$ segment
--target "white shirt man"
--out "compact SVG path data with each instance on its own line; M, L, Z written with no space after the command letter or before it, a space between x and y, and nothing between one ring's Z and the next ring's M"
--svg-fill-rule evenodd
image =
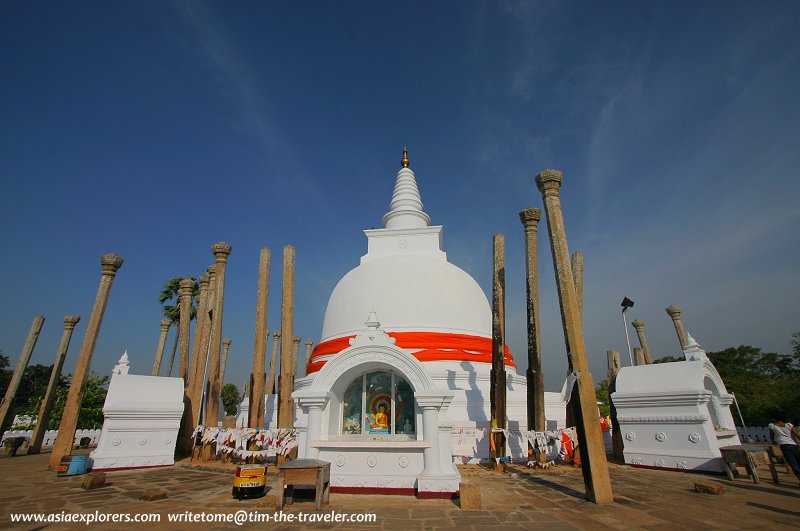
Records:
M793 440L792 435L796 437L800 437L800 433L792 424L781 421L777 421L774 423L769 424L771 438L774 443L779 445L784 456L786 463L791 467L798 479L800 479L800 448L797 443Z

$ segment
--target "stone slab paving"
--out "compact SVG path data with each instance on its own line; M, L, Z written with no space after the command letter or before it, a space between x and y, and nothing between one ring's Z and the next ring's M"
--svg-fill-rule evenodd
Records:
M460 467L463 479L480 485L482 510L461 510L457 500L421 500L406 496L332 494L330 506L322 513L376 513L376 523L250 523L240 526L230 523L169 523L167 513L197 512L232 514L239 510L274 513L276 476L271 466L268 475L269 492L264 498L238 501L231 497L232 465L195 465L185 462L167 468L107 473L107 486L89 491L80 489L82 476L60 477L47 469L49 453L0 459L0 529L200 529L204 530L253 528L283 530L311 529L410 530L534 529L550 527L556 529L779 529L800 528L800 490L796 478L780 471L781 486L770 482L768 473L762 469L759 486L743 478L730 482L726 477L633 468L611 464L610 469L616 503L599 507L584 500L581 470L557 466L544 471L533 471L514 464L504 473L496 473L474 465ZM10 521L10 513L95 513L161 514L161 523L95 524L73 523L15 524ZM288 514L317 514L312 500L299 500L284 510ZM725 493L718 496L693 492L694 482L724 485ZM142 494L165 489L169 497L155 501L141 501Z

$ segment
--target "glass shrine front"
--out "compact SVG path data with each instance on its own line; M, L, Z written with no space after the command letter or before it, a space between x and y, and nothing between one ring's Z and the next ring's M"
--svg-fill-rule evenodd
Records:
M343 405L341 434L346 435L382 435L407 436L414 439L415 434L415 414L413 389L402 377L390 371L365 372L354 379L345 390Z

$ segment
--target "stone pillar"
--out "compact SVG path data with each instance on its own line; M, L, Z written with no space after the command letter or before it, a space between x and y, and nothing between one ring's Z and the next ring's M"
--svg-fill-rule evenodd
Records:
M194 340L189 368L189 376L184 398L185 410L182 420L180 436L177 448L183 455L191 455L195 444L194 440L191 436L195 428L200 422L200 414L202 406L202 384L205 374L207 351L207 343L203 342L204 330L207 338L209 325L208 319L209 283L209 274L204 274L199 277L200 290L196 320Z
M4 428L10 411L13 409L13 405L20 382L34 349L45 319L43 316L36 316L33 321L14 372L8 386L5 396L0 404L0 429Z
M40 406L37 419L37 423L33 431L29 445L28 454L34 454L40 452L43 439L49 423L53 405L54 405L56 389L58 385L63 366L75 326L80 321L80 317L76 315L68 315L64 317L64 328L61 340L57 350L56 355L45 396Z
M200 286L199 293L194 337L189 368L189 381L188 385L190 398L194 399L194 391L196 384L197 373L200 355L202 330L205 315L207 318L208 275L204 274L199 277L198 281Z
M292 371L295 378L297 374L298 361L299 351L299 346L301 341L300 337L295 336L293 339L292 353L293 363L293 369Z
M607 381L609 385L619 372L621 368L620 352L613 350L607 350L607 362L608 366L607 371Z
M536 175L536 184L542 194L548 222L548 226L566 344L577 379L573 392L579 392L577 427L587 499L595 503L613 503L613 497L602 435L598 425L595 387L587 363L579 309L570 262L570 257L559 194L563 176L561 172L554 170L546 170Z
M207 277L208 281L204 312L200 315L197 328L200 333L198 360L195 372L195 379L193 383L192 400L194 411L194 418L195 424L199 424L201 420L201 411L204 405L203 394L207 387L206 376L210 347L213 308L216 298L216 266L212 265L207 268ZM203 418L202 421L205 425L205 421Z
M195 283L194 278L185 278L180 281L179 288L179 295L178 299L180 315L179 327L180 345L179 375L184 381L184 386L187 386L189 382L189 375L188 371L189 367L190 331L191 312L192 296Z
M275 331L273 335L273 344L268 378L267 379L267 389L266 394L270 395L276 393L275 377L276 379L276 367L278 360L277 356L279 343L281 335L280 331Z
M281 342L280 379L278 414L278 428L294 428L294 405L292 397L294 378L293 369L292 342L285 340ZM285 245L283 252L283 269L281 335L284 339L293 338L294 294L295 250L292 245Z
M309 339L305 341L306 355L305 360L307 366L308 360L310 360L310 358L312 353L312 349L313 341Z
M647 340L644 329L644 322L640 320L634 320L631 324L636 330L643 354L645 362L645 364L653 364L653 359L648 346Z
M220 383L220 387L224 385L224 375L227 363L228 354L230 346L232 342L232 338L225 338L223 341L223 351L221 360L220 365L220 374L219 379Z
M91 361L112 285L117 271L123 264L123 259L116 254L112 253L101 256L102 273L98 290L87 327L70 387L58 432L49 463L49 469L56 470L60 462L61 458L71 453L79 416L82 401L86 391L86 384L90 371Z
M677 333L682 351L687 347L687 335L681 319L681 307L674 305L672 305L665 309L666 313L670 316L673 322L676 332Z
M573 252L571 259L571 264L573 277L573 281L575 286L578 316L582 325L583 295L584 261L584 255L580 252Z
M538 273L538 224L541 218L541 210L536 208L528 208L519 213L520 219L524 227L525 235L526 257L527 324L528 336L528 368L526 372L527 388L527 421L529 430L542 431L546 430L546 420L544 402L544 375L542 369L542 362L540 344Z
M248 420L248 426L252 428L264 426L265 391L266 377L265 370L267 342L269 334L267 329L268 313L268 298L271 250L265 247L261 249L259 263L256 314L255 337L253 361L249 399Z
M212 251L215 256L215 276L216 290L213 311L213 316L210 335L210 345L209 366L208 370L209 376L208 392L206 400L206 426L216 426L218 422L220 395L220 356L221 352L225 273L227 260L232 248L226 242L220 242L212 246Z
M152 376L157 376L159 375L161 363L166 342L170 326L171 326L171 320L160 320L160 334L157 349L152 368L151 373Z
M506 428L506 379L504 353L505 341L505 252L504 237L503 233L496 233L493 239L493 277L492 336L492 366L490 376L491 428ZM491 466L502 471L505 467L497 463L494 459L505 455L505 437L502 431L490 434L494 441L494 451L490 451Z
M571 257L571 265L573 278L573 282L575 287L577 304L577 312L580 325L582 330L583 289L584 258L582 252L574 252ZM568 427L576 424L577 411L579 398L577 393L573 393L566 407L566 424ZM580 462L580 450L578 447L575 451L574 459ZM574 371L573 363L570 359L569 364L570 372Z
M613 350L607 350L608 369L607 370L607 378L609 397L610 413L612 428L612 438L613 454L615 458L620 459L624 461L624 444L619 423L617 419L617 412L611 396L616 390L616 378L621 368L620 352Z
M636 366L646 365L646 361L644 355L643 349L638 347L634 347L633 352L634 350L634 361Z

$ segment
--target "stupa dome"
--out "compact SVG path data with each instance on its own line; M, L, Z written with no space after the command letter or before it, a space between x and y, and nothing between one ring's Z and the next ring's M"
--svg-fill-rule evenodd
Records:
M373 309L379 317L385 331L416 331L464 334L491 337L491 309L485 294L474 279L461 269L445 260L418 254L398 254L368 261L352 270L343 277L333 291L327 307L321 337L322 341L354 334L363 329L366 317Z

